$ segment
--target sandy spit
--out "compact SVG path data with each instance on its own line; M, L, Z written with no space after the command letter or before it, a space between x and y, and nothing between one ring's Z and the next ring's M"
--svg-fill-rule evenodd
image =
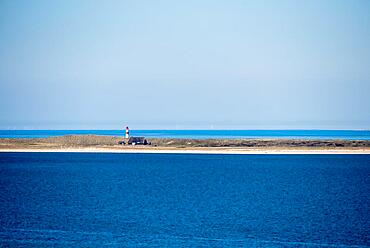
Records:
M174 149L159 149L161 148L153 149L138 148L132 149L121 149L99 148L73 148L51 149L36 149L0 149L0 152L45 152L60 152L64 153L68 152L79 153L139 153L164 154L168 153L173 154L370 154L370 149L364 148L366 149L278 149L274 148L256 149L182 149L178 148Z

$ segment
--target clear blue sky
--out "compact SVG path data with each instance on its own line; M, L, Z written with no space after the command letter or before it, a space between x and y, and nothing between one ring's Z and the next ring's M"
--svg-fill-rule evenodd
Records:
M73 0L49 1L29 1L1 0L0 7L0 129L19 128L120 128L127 124L134 128L281 128L370 129L370 1L365 0L359 1L336 0L330 1L219 1L215 0L157 1L77 1Z

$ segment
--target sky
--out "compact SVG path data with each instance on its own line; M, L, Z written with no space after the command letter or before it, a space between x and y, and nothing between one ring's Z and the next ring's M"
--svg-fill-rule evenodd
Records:
M365 0L301 1L188 0L184 1L146 0L120 1L36 0L30 1L0 0L0 129L117 129L127 125L139 129L370 129L370 1Z

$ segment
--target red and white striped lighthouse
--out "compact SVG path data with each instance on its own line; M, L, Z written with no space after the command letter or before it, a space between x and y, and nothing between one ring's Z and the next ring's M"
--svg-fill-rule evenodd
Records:
M125 138L128 139L129 137L129 129L130 128L126 127Z

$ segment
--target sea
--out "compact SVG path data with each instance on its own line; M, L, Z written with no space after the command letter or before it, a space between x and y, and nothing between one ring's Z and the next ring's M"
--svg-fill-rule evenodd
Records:
M88 153L2 153L0 155L0 247L7 247L370 247L370 155L228 155L186 154L132 154Z
M131 136L143 136L147 138L179 138L202 139L220 138L237 139L241 138L248 139L262 138L271 139L322 139L331 140L335 139L354 140L370 140L370 130L136 130L134 129L129 131ZM121 136L125 136L125 130L0 130L0 138L43 138L55 136L72 135L84 135L89 134L98 135Z

